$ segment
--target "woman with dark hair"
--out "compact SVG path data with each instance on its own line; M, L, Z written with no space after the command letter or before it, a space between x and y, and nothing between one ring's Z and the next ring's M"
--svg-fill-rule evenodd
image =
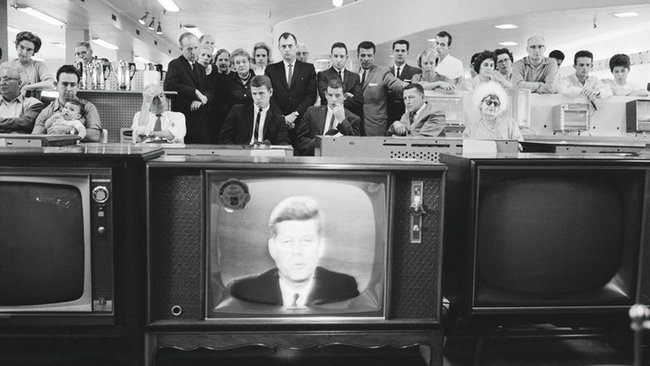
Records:
M265 42L259 42L254 45L253 52L253 58L254 66L253 68L256 75L265 75L265 68L268 64L272 63L271 56L271 49Z
M460 85L459 90L469 91L473 90L482 84L489 81L493 81L497 82L506 88L512 88L512 83L505 78L501 73L496 70L496 56L494 52L486 50L477 55L473 65L472 65L477 74L476 76L470 79L465 79Z
M616 54L610 59L609 64L610 70L614 77L614 79L602 79L603 83L610 86L614 95L621 96L638 96L645 97L649 95L648 91L639 86L638 84L627 82L627 78L630 70L630 57L624 54Z
M500 84L495 81L488 81L479 85L473 92L472 96L473 106L479 110L480 116L478 121L469 123L463 133L464 138L483 140L524 140L516 121L509 117L499 117L502 112L507 110L508 98L506 91Z
M245 104L252 101L252 97L250 91L250 83L255 74L251 67L251 58L249 53L243 49L239 48L234 50L230 55L231 64L235 71L225 78L222 84L226 116L234 104Z
M21 90L22 94L33 97L40 98L40 91L44 89L50 89L54 88L54 79L44 62L33 60L32 56L40 50L42 42L39 37L28 31L22 31L17 34L15 42L18 58L4 63L15 67L19 69L24 84Z
M455 94L456 88L451 79L439 74L435 70L439 56L436 50L431 48L423 50L417 57L418 66L422 69L422 73L414 75L412 79L412 83L420 83L425 90L433 90L445 94Z

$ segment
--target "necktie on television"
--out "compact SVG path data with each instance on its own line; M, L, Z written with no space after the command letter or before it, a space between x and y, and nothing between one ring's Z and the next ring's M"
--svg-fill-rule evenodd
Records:
M259 127L261 118L262 108L259 108L254 126L254 141L258 141L259 139Z
M293 65L291 64L289 64L288 67L288 75L287 80L289 87L291 84L293 73L292 69Z
M161 114L156 114L156 119L153 131L161 131Z

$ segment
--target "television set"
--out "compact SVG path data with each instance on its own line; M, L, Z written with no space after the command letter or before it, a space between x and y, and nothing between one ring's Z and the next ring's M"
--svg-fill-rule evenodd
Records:
M149 239L148 250L148 325L145 333L148 357L154 358L157 351L164 348L191 350L199 348L222 350L253 344L298 348L336 343L374 348L387 345L406 347L417 345L429 346L432 359L441 359L441 296L440 281L445 167L439 164L412 160L287 157L189 156L164 156L147 163ZM316 207L322 221L319 227L314 216L292 216L284 209L296 205ZM310 284L307 291L289 300L293 294L284 290L300 281ZM305 224L309 228L302 231L291 224Z
M607 314L624 319L630 306L638 302L648 302L648 281L640 275L647 264L649 239L647 222L650 166L645 159L610 155L588 156L565 156L549 154L442 156L440 160L449 166L446 214L451 222L446 229L445 255L445 293L456 300L467 315L504 315L513 320L519 315L528 321L556 318L583 321L585 316L596 321L608 319Z
M5 167L0 168L0 267L0 325L113 324L113 297L112 186L112 170L107 168L55 167L45 168Z

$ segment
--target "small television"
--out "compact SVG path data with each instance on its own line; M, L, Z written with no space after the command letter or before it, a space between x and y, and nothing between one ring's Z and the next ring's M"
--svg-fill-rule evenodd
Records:
M8 325L41 324L112 324L113 310L112 183L112 171L107 168L77 168L55 167L45 168L1 167L0 172L0 247L0 324Z
M293 349L312 344L326 345L332 343L412 346L427 343L434 358L441 358L441 349L435 343L441 340L440 313L441 309L440 282L445 167L439 164L411 160L290 157L200 156L164 156L147 163L149 239L148 250L149 309L146 335L149 356L161 348L172 347L187 350L202 347L221 349L253 344L282 345ZM322 217L315 219L314 206Z
M539 316L565 314L576 319L578 315L608 313L622 315L648 292L648 283L639 276L645 263L642 256L648 245L647 225L649 164L641 159L626 159L619 156L575 157L541 154L461 156L444 155L440 160L449 165L447 213L453 223L446 230L445 275L449 280L444 287L469 315L512 315Z

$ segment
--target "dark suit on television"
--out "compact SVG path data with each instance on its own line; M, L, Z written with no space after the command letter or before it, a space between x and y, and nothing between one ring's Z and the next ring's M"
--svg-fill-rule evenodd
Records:
M389 127L393 122L400 120L400 118L405 111L405 106L403 100L403 95L389 91L388 98L388 123ZM402 68L398 77L402 81L406 80L410 81L416 74L420 74L423 72L420 68L411 66L405 63ZM395 65L390 67L390 72L395 76L396 70Z
M363 97L363 92L359 75L346 69L345 68L343 78L343 91L344 93L348 92L354 95L352 98L346 98L344 102L344 107L362 119L363 107L364 100ZM318 73L318 90L321 102L321 105L327 105L327 97L326 99L327 85L331 80L340 78L336 70L332 67Z
M234 280L229 286L231 295L241 300L263 304L276 305L283 305L283 299L280 287L278 269L274 268L261 274ZM356 280L352 276L327 270L321 267L317 267L315 271L314 281L312 289L306 302L307 305L316 305L341 301L356 297L359 293Z
M287 79L284 62L282 61L268 65L265 69L265 74L270 78L273 88L273 94L271 98L271 104L272 108L286 116L296 111L299 115L295 122L295 127L289 131L289 137L295 149L296 143L297 130L304 115L308 107L313 106L316 99L316 74L314 65L295 60L294 64L294 68L292 76L291 85L287 85Z
M246 145L250 143L253 133L256 116L253 102L246 104L233 106L221 129L218 140L218 144L237 144ZM274 145L289 145L290 141L288 137L286 125L283 116L269 108L266 115L263 132L263 138Z
M303 155L313 156L315 147L315 136L327 133L324 129L328 112L328 106L315 106L307 109L301 124L298 128L297 137L298 150ZM361 136L361 121L359 117L346 109L345 112L345 119L338 124L338 126L333 126L331 132L333 134L340 133L347 136Z
M186 144L197 143L209 143L209 114L208 105L202 105L197 111L191 111L190 107L193 101L199 101L195 93L197 89L207 97L210 102L214 97L214 92L207 78L205 67L196 62L194 64L194 71L186 58L182 55L169 63L168 69L164 83L164 90L177 92L179 94L171 96L171 110L183 113L186 118L187 133L184 140Z

